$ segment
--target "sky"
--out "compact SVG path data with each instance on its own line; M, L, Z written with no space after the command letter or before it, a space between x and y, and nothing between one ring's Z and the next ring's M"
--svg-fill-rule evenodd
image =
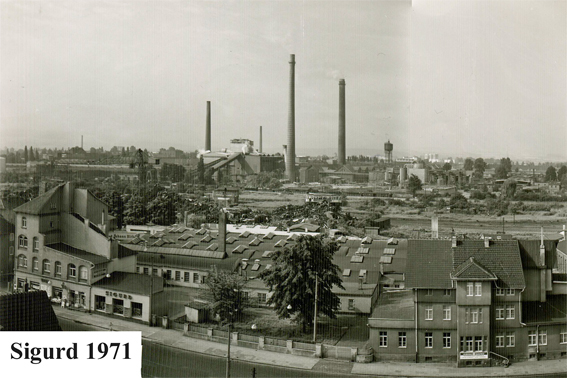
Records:
M258 143L259 126L263 126L263 150L269 153L281 152L287 142L289 54L296 54L296 154L301 155L336 154L338 141L338 78L346 79L346 155L383 154L383 144L389 139L394 145L394 157L435 153L445 156L509 157L529 160L567 160L567 6L565 1L349 1L114 1L110 2L68 1L0 1L0 147L77 147L84 135L84 147L135 146L155 150L172 146L189 152L205 147L206 100L212 103L212 149L228 148L231 138L249 138Z

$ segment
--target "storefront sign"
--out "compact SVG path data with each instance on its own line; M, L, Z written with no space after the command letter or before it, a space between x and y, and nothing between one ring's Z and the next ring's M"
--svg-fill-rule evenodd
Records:
M109 291L106 291L106 296L109 296L117 298L128 299L132 300L132 296L126 294Z

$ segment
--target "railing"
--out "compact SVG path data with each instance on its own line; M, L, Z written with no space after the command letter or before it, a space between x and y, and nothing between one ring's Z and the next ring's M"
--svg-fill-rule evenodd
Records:
M461 351L460 354L460 359L487 359L488 357L488 352L486 351Z
M494 357L490 357L492 358L500 363L506 367L510 366L510 362L508 358L506 357L493 352L490 352L490 355Z

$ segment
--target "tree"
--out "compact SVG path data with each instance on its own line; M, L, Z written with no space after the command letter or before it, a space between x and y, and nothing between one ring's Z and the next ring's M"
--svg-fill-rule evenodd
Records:
M182 182L184 178L185 173L185 169L182 165L163 163L160 175L162 180L168 180L174 182Z
M338 249L338 245L334 241L317 236L300 236L294 244L283 249L275 251L272 256L273 266L269 269L263 271L259 277L263 280L273 293L272 297L268 300L268 304L273 304L279 318L289 318L294 315L293 320L302 326L304 332L306 332L306 326L312 322L314 318L315 290L316 282L318 287L317 300L318 312L332 318L336 317L335 313L340 307L340 298L331 290L335 286L343 289L339 267L332 262L333 256Z
M197 167L197 177L200 184L205 184L205 168L203 156L200 156L199 161Z
M502 166L508 173L512 171L512 163L509 157L505 157L507 158L502 158L500 161L500 166Z
M24 161L27 163L29 159L28 154L27 144L24 149Z
M34 151L32 146L30 146L29 153L29 161L34 161L36 160L35 157Z
M469 171L473 170L474 166L474 161L470 158L466 158L465 162L464 163L464 170Z
M449 201L449 205L451 208L458 209L464 209L468 208L468 201L462 194L457 192L452 195Z
M545 180L546 182L555 181L557 180L557 174L556 170L553 166L549 166L546 171L545 176Z
M211 308L213 315L217 315L224 321L231 321L238 320L242 315L244 309L249 305L244 295L244 289L247 282L246 277L234 272L230 272L223 270L212 269L205 279L205 283L208 289L207 295L211 301Z
M482 178L484 174L487 164L484 160L483 158L476 158L474 162L474 169L475 173L474 173L477 178Z
M142 225L147 223L147 216L146 209L144 205L144 199L139 195L133 195L128 201L125 205L124 210L124 220L125 224L132 225Z
M412 174L409 179L408 182L408 190L412 195L414 197L416 196L416 192L422 189L422 183L421 181L416 175Z
M509 179L504 182L502 190L503 194L504 193L507 198L513 198L516 192L517 187L517 183L515 180Z
M499 165L495 170L495 178L498 179L506 179L508 175L508 171L506 169L503 165Z
M452 169L452 165L451 164L447 162L447 163L444 164L442 168L445 171L450 171Z
M165 190L158 193L147 205L147 213L150 221L159 225L170 225L176 223L177 219L176 218L177 206L180 200L179 196L173 192Z
M557 178L559 181L563 181L564 178L567 177L567 166L563 165L564 166L561 166L557 172Z

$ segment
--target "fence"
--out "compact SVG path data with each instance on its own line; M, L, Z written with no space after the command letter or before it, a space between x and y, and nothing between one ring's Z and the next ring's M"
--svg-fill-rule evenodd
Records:
M237 332L230 332L231 344L258 350L263 350L281 353L312 357L325 358L330 358L349 361L355 361L358 353L358 348L332 346L324 344L316 344L286 340L262 336L257 336L245 334ZM222 343L227 343L229 335L227 331L214 329L190 323L184 323L184 335L190 337Z

